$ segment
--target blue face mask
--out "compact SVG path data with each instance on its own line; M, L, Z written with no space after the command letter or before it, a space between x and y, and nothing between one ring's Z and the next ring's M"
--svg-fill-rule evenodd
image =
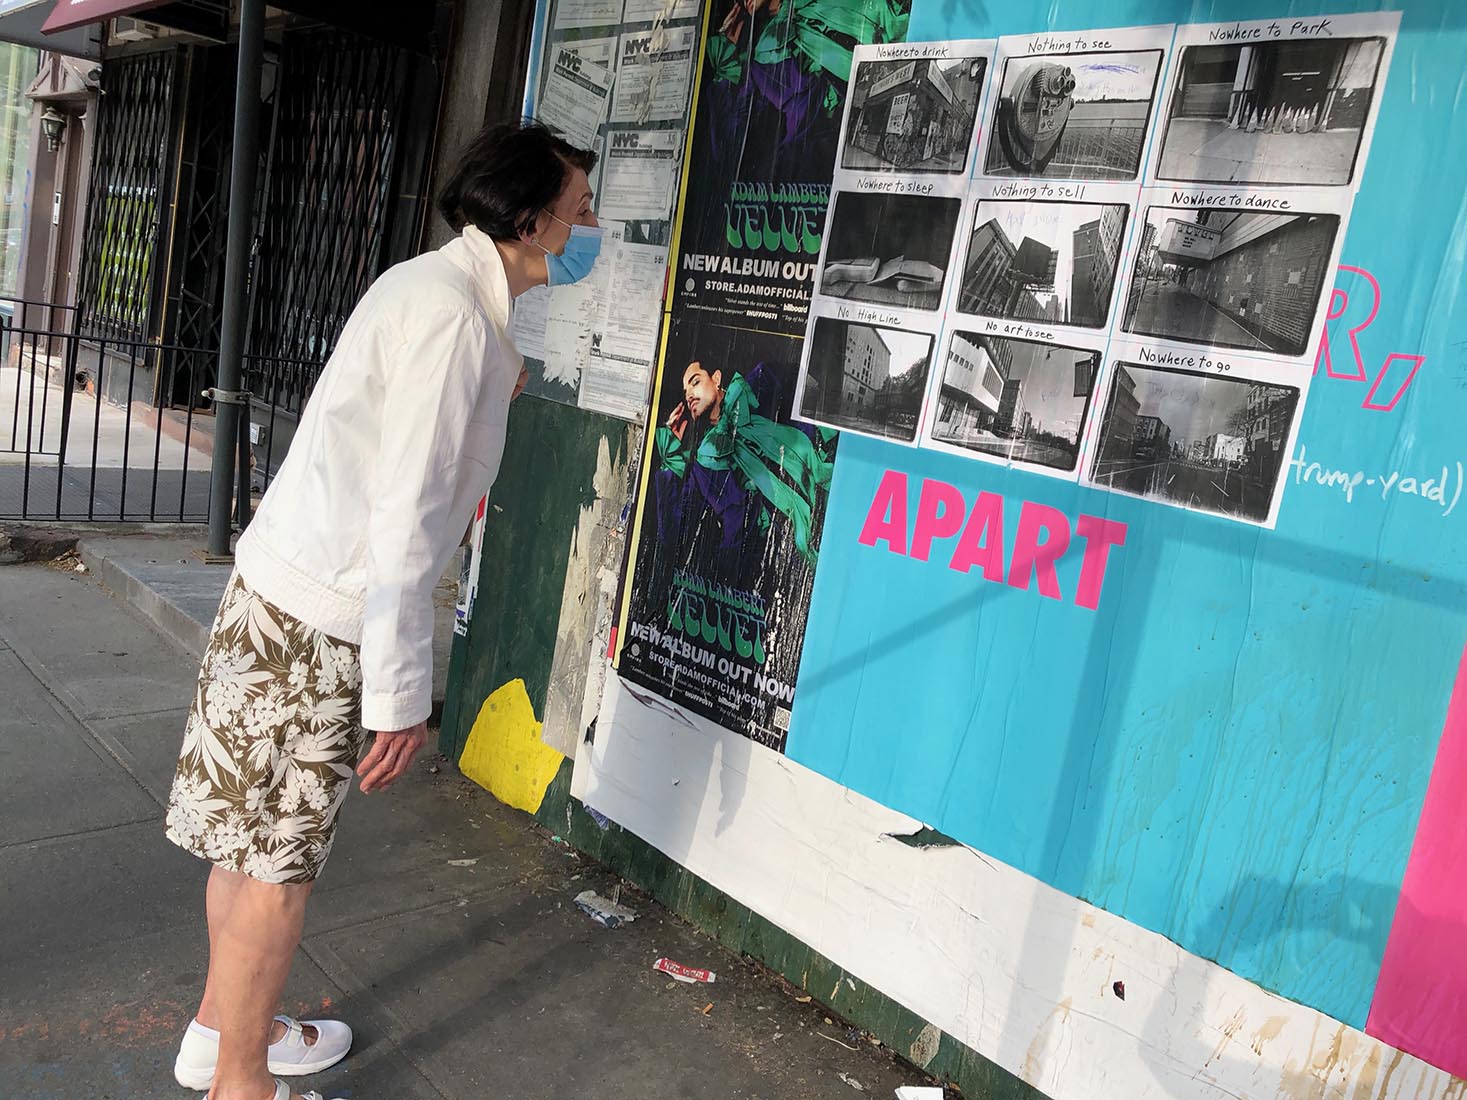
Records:
M575 283L585 278L591 271L600 252L602 241L602 228L576 224L572 225L550 214L551 218L570 228L570 235L560 256L540 246L546 252L547 286L561 286Z

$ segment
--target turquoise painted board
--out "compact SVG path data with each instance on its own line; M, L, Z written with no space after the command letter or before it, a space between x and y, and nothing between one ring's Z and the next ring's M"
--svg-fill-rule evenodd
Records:
M1467 13L1451 0L1395 4L1404 13L1371 153L1344 244L1327 345L1307 401L1274 531L966 459L847 435L837 462L788 752L792 758L1065 891L1114 912L1275 991L1363 1028L1467 629L1467 505L1460 500L1467 449L1467 312L1460 287L1467 246L1467 142L1456 114ZM1365 2L917 1L912 41L1390 10ZM1002 565L951 568L957 542L933 500L970 511L983 494L985 515L1002 508ZM1055 566L1060 599L1043 595L1042 575L1012 574L1016 548L1041 520L1072 541ZM1100 519L1124 525L1124 543L1100 554ZM913 527L937 532L926 561L914 556ZM1052 949L1036 944L1025 965L1055 966ZM1079 606L1076 594L1099 583L1098 607Z

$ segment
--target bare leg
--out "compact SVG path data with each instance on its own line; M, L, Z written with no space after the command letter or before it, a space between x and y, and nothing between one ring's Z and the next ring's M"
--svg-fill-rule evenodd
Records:
M215 930L211 904L211 957L206 1001L220 1033L219 1056L210 1100L272 1100L274 1085L266 1063L274 1015L301 935L310 885L266 884L239 874L240 883L222 884L216 892L211 878L210 902L231 899Z
M210 948L209 970L201 1002L195 1018L199 1024L217 1031L220 1027L220 1016L214 980L215 960L221 950L222 932L238 896L241 886L249 879L245 875L216 866L211 869L206 892L206 906ZM268 1041L274 1043L282 1039L286 1030L284 1025L272 1019L272 1026ZM315 1028L307 1026L303 1030L303 1039L309 1046L317 1040L318 1034Z
M220 952L223 929L246 877L242 874L216 866L211 869L206 892L206 909L209 940L209 971L200 1005L195 1017L199 1024L217 1030L220 1025L214 977L215 961Z

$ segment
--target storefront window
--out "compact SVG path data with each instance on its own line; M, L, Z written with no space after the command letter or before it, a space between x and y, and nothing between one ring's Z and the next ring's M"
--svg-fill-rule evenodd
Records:
M4 188L3 201L0 205L0 293L13 295L17 292L26 210L27 176L30 157L30 121L32 105L24 94L36 77L39 65L39 51L14 44L0 43L0 185Z

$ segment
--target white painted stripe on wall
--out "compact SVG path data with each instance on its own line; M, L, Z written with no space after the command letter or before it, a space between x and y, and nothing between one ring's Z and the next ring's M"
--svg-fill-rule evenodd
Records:
M1068 896L967 847L916 850L887 837L919 829L915 822L763 748L610 677L592 745L580 745L574 773L573 794L862 980L1057 1100L1183 1100L1230 1097L1236 1100L1467 1100L1467 1084L1305 1006L1289 1002L1143 928Z

